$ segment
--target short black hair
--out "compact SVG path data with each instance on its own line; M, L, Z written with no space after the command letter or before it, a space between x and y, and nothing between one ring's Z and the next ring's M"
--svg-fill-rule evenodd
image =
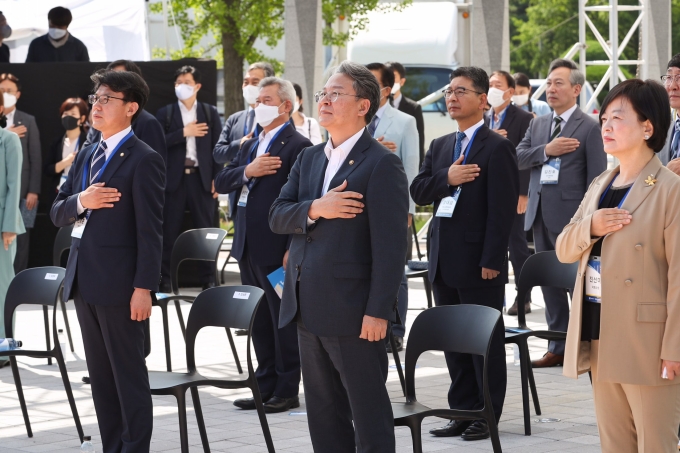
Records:
M16 85L17 89L17 91L21 91L22 87L20 80L14 75L10 73L4 73L0 74L0 82L7 80L11 81L12 82Z
M470 66L466 67L460 67L453 70L450 75L451 82L454 78L461 77L465 77L472 81L473 88L480 93L487 94L489 90L489 77L485 70L478 67Z
M137 64L130 60L121 59L112 62L107 65L106 69L112 70L117 67L122 66L125 68L125 71L135 73L143 77L141 69Z
M610 90L601 107L599 118L602 126L602 117L610 103L619 98L625 98L637 114L640 122L649 120L653 127L653 134L647 141L648 146L657 153L664 147L671 122L671 109L667 93L664 87L656 81L649 79L645 81L638 79L630 79L618 84Z
M513 74L513 77L515 81L516 86L526 87L527 88L532 89L529 77L525 74L520 72Z
M51 9L48 13L48 20L54 25L60 27L68 27L72 21L72 14L70 10L63 7L59 6Z
M193 66L187 65L181 67L175 71L175 79L181 75L186 74L191 74L193 78L195 83L201 83L202 76L199 70Z
M680 53L676 54L675 54L668 63L667 68L668 69L672 67L679 68L680 70Z
M505 78L507 84L509 88L513 88L513 90L516 86L516 83L514 78L506 71L501 70L497 70L497 71L492 72L491 76L488 78L490 78L495 75L497 75L500 77Z
M137 74L133 72L125 72L106 69L99 70L92 74L90 78L94 83L94 93L102 86L106 86L116 92L123 93L124 102L136 102L140 107L132 118L132 122L137 118L146 104L149 98L149 88L145 81Z
M380 74L380 84L382 84L383 88L388 87L392 87L395 82L394 71L389 69L387 66L381 63L371 63L366 65L366 68L372 71L378 71Z
M401 63L397 62L389 62L385 63L385 65L394 72L395 71L399 74L400 78L406 78L406 70L404 66Z
M301 100L303 100L302 91L300 84L294 83L292 84L295 91L297 97ZM298 110L298 111L302 113L303 111L303 107L301 103L298 109Z

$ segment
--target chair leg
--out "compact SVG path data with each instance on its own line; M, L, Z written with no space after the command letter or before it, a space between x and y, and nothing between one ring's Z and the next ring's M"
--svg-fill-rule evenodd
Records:
M224 285L225 281L224 276L224 272L229 260L231 255L231 251L230 251L222 267L220 274L220 280L222 285Z
M523 345L518 344L520 356L521 386L523 409L525 435L530 437L531 433L530 416L528 380L528 369L531 365L528 359L528 354L525 353Z
M413 448L413 453L423 453L422 446L422 432L421 434L422 429L420 420L415 420L415 422L409 423L409 425L411 432Z
M162 311L162 315L164 335L165 348L166 360L166 367L168 372L172 371L170 346L169 333L167 306L167 302L161 304L160 307Z
M48 309L47 306L43 306L44 322L45 330L46 346L46 350L49 350L48 351L52 349L51 344L50 336L49 319ZM52 365L52 358L48 356L48 365Z
M181 453L189 453L188 433L187 422L186 406L185 389L179 389L175 395L177 400L178 406L178 412L180 433Z
M396 343L394 337L392 328L390 328L389 335L389 339L391 347L395 362L395 364L404 396L406 397L405 379L404 376L399 355L397 351Z
M68 319L66 305L65 301L61 300L60 299L61 308L63 315L65 327L68 339L71 352L74 352L74 348L71 331L70 330L70 325Z
M174 301L180 326L184 338L186 341L186 329L181 309L180 305L180 301L176 300Z
M251 388L255 402L258 415L265 440L267 447L269 453L275 453L275 449L266 417L263 404L261 395L258 387L254 377L250 376L253 386Z
M81 443L84 435L79 417L72 390L68 376L66 366L63 357L55 357L60 370L64 386L72 413L76 426Z
M431 283L429 280L428 276L424 276L423 278L426 294L428 305L428 309L432 308L433 304L432 297L432 290Z
M541 415L540 405L538 396L532 367L529 352L528 345L525 340L524 346L524 351L521 351L521 354L524 354L527 358L527 363L529 386L530 387L536 415Z
M228 338L232 352L233 353L238 372L239 374L243 374L243 371L234 342L231 332L229 328L225 328Z
M502 453L501 443L500 443L498 427L492 414L492 419L487 419L493 451L495 453Z
M33 436L24 396L17 363L16 358L12 356L10 358L10 362L12 371L19 400L21 409L25 424L27 432L28 437L32 438Z
M199 396L198 388L194 387L190 387L191 394L194 407L194 410L204 451L204 453L210 453L210 448L201 407Z

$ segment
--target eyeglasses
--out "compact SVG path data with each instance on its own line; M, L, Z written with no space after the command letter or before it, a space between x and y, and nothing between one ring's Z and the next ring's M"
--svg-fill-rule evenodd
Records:
M336 91L328 92L320 91L314 94L314 100L318 103L322 102L326 97L332 103L336 102L339 96L352 96L360 99L361 97L356 95L343 93L340 93Z
M678 84L680 84L680 75L674 75L676 76L670 75L665 75L660 77L663 84L669 86L674 82Z
M108 104L109 100L112 99L117 99L126 102L126 99L107 95L101 95L103 96L93 94L88 96L88 100L90 104L95 105L98 101L101 105L105 105Z
M453 90L449 89L441 90L444 95L445 99L449 99L454 93L457 99L463 96L468 92L471 92L479 94L486 94L463 87L460 87Z

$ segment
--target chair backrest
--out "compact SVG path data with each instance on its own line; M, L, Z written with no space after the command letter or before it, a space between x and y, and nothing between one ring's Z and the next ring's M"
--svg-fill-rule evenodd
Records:
M71 225L60 228L55 239L53 250L53 266L61 266L61 259L63 254L66 250L70 249L71 243L71 236L73 228L73 225Z
M15 309L20 305L42 305L55 307L57 302L59 293L65 274L65 268L51 266L27 269L17 274L11 282L8 289L5 301L4 317L6 337L12 337L12 320Z
M262 289L250 286L226 286L210 288L200 293L192 304L186 327L186 347L188 372L196 371L194 349L196 336L203 327L217 327L241 329L246 329L251 332L255 313L264 294ZM248 345L247 349L248 363L251 363L250 354L250 332L247 341Z
M552 287L573 290L578 270L578 262L572 263L563 263L558 260L555 251L545 251L536 253L528 258L523 266L517 283L518 291L518 301L524 302L528 293L536 286ZM518 303L518 322L521 327L526 327L525 310L524 303Z
M415 388L414 377L416 362L422 353L432 350L447 352L455 352L479 355L484 357L485 370L489 347L493 333L502 314L497 310L483 306L466 304L434 307L424 311L417 316L410 330L408 345L406 349L405 370L407 399L415 401ZM487 382L485 373L484 382Z
M171 279L172 289L175 294L179 294L178 274L178 270L181 263L186 260L212 261L216 262L221 248L222 243L227 233L226 231L220 228L204 228L198 229L188 230L179 235L173 247L171 257L171 268L172 274Z

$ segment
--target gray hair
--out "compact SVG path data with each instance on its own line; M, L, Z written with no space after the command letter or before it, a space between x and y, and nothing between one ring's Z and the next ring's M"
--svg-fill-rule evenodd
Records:
M271 77L275 76L275 72L273 67L270 63L266 62L255 62L249 66L247 71L250 71L255 69L259 69L263 71L266 78L267 77Z
M278 85L279 87L277 93L280 98L282 102L289 101L294 104L296 100L296 93L292 83L289 81L276 77L266 77L260 81L259 85L258 85L260 89L271 85Z
M364 119L368 125L379 108L380 100L380 88L376 78L371 71L364 66L345 59L335 70L333 74L343 74L349 77L353 82L353 88L358 98L369 100L370 106Z
M569 80L572 85L579 85L583 86L585 83L585 77L583 73L573 61L568 59L563 59L559 58L561 59L556 59L551 62L549 70L549 74L556 69L561 68L565 68L570 69L570 75Z

